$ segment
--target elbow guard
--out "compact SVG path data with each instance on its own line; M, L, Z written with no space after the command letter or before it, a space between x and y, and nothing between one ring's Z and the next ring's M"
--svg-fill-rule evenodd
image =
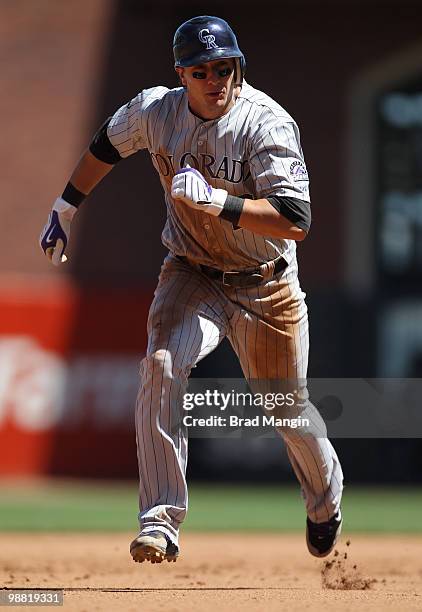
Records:
M311 224L311 214L310 203L293 197L274 196L270 196L266 198L274 208L282 215L301 229L307 232L309 231Z
M93 137L89 147L90 152L98 159L103 162L113 165L120 161L122 159L117 149L111 143L107 134L107 128L110 122L111 118L109 116Z

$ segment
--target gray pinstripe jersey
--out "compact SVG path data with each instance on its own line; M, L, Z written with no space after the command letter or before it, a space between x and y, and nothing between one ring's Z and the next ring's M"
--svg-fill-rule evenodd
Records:
M269 97L245 82L234 106L227 114L215 120L205 121L197 117L189 110L186 90L182 87L171 89L159 86L141 92L127 104L116 111L109 124L107 132L111 142L123 158L147 148L164 189L167 209L167 220L162 236L163 243L174 254L187 256L195 262L227 270L245 269L276 258L282 254L289 262L295 258L296 244L291 240L259 236L243 228L234 229L229 222L193 209L171 198L171 181L177 171L188 164L198 169L213 187L226 189L232 195L262 198L273 195L294 197L309 202L309 182L300 142L298 125L283 108Z

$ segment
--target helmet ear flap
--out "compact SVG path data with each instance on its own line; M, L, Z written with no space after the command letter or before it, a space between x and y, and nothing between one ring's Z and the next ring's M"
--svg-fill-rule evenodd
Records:
M242 80L242 82L246 71L246 62L244 57L243 55L240 59L240 65Z
M243 82L243 80L245 69L245 62L244 57L239 57L241 58L234 58L235 68L234 80L236 85L237 86L241 86Z

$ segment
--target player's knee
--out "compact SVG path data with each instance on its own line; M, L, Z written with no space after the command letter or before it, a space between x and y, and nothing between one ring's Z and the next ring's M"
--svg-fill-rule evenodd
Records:
M309 400L305 400L296 403L294 410L287 411L284 415L283 424L277 428L278 432L291 440L300 439L307 436L311 436L317 438L327 438L327 429L324 421L318 411Z
M165 349L158 349L145 357L141 363L141 375L145 376L149 373L158 374L165 377L172 377L173 367L172 358L170 352Z
M142 360L140 372L143 379L144 379L150 375L158 375L163 379L185 378L186 377L179 365L174 359L170 351L166 349L159 349L154 351L148 355Z

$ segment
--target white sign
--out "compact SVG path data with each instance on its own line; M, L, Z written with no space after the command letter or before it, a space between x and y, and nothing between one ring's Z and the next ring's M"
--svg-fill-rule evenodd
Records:
M140 359L130 355L113 355L80 356L67 360L58 354L43 348L32 338L24 336L1 336L0 341L0 429L6 418L10 419L20 428L31 431L43 431L56 427L71 429L88 422L97 428L132 427L134 422L134 407L139 384L139 365Z

